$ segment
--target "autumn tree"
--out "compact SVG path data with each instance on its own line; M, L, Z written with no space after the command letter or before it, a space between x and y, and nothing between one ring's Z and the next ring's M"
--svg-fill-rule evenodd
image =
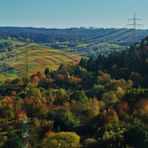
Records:
M42 143L42 147L46 148L50 147L55 148L59 147L57 148L67 148L67 147L71 148L75 148L79 147L80 142L80 138L76 133L72 132L62 132L56 133L48 132L50 133L46 133L46 137L43 139Z

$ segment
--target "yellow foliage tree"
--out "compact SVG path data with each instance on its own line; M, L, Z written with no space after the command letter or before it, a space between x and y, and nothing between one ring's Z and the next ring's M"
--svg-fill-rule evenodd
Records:
M42 142L42 147L47 148L51 147L52 148L78 148L80 143L80 138L76 133L72 132L63 132L55 133L49 132L47 133L46 134L46 135Z

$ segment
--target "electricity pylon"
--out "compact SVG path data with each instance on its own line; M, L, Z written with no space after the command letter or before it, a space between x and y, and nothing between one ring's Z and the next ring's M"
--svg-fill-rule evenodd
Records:
M127 20L130 21L128 22L132 21L132 23L127 25L127 26L131 26L133 30L133 41L135 44L137 36L137 31L138 27L143 26L142 24L137 23L137 21L142 21L142 19L136 18L136 14L135 12L133 18Z
M29 146L29 128L28 123L29 123L27 115L27 112L25 117L22 121L22 148L28 148ZM27 86L29 82L29 56L28 47L26 47L25 56L26 56L25 59L25 86Z
M29 130L28 123L29 123L27 115L26 116L22 121L22 148L28 148L29 146Z

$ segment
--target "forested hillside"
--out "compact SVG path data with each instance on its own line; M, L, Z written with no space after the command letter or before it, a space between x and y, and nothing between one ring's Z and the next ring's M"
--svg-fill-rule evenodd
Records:
M148 44L148 37L147 37L141 42L137 43L132 46L131 47L130 49L122 52L114 52L111 54L107 56L106 55L102 56L98 56L98 58L94 59L92 58L88 60L86 59L82 59L80 63L81 66L89 71L93 72L97 74L99 72L97 71L102 71L102 70L110 74L113 78L118 79L123 78L127 80L129 79L133 80L134 84L137 86L143 86L148 87Z
M22 146L22 127L21 125L24 119L28 117L29 125L29 141L30 147L47 148L97 148L147 148L148 146L148 37L140 42L135 44L128 50L118 53L114 52L107 56L101 55L94 59L88 59L82 58L79 63L70 65L66 64L60 65L58 69L53 72L50 66L42 71L39 71L30 76L29 83L26 78L21 77L13 80L6 80L5 83L0 86L0 147L5 148L14 148Z

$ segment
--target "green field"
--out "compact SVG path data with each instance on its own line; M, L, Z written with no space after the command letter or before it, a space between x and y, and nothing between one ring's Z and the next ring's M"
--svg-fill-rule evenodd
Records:
M51 70L55 70L62 64L73 64L79 62L80 58L78 55L73 54L66 51L58 50L52 48L46 47L39 45L35 44L31 44L33 45L30 45L22 47L15 49L13 49L10 58L7 58L7 53L4 54L5 59L6 63L7 66L11 67L12 70L6 71L0 73L0 81L6 80L8 78L15 78L19 76L23 76L25 72L25 67L26 63L28 63L29 71L29 75L36 73L38 71L43 71L46 69L44 68L49 68ZM1 58L1 54L0 56Z
M21 46L25 44L25 43L11 38L10 39L8 38L6 39L0 38L0 44L8 43L14 46Z

